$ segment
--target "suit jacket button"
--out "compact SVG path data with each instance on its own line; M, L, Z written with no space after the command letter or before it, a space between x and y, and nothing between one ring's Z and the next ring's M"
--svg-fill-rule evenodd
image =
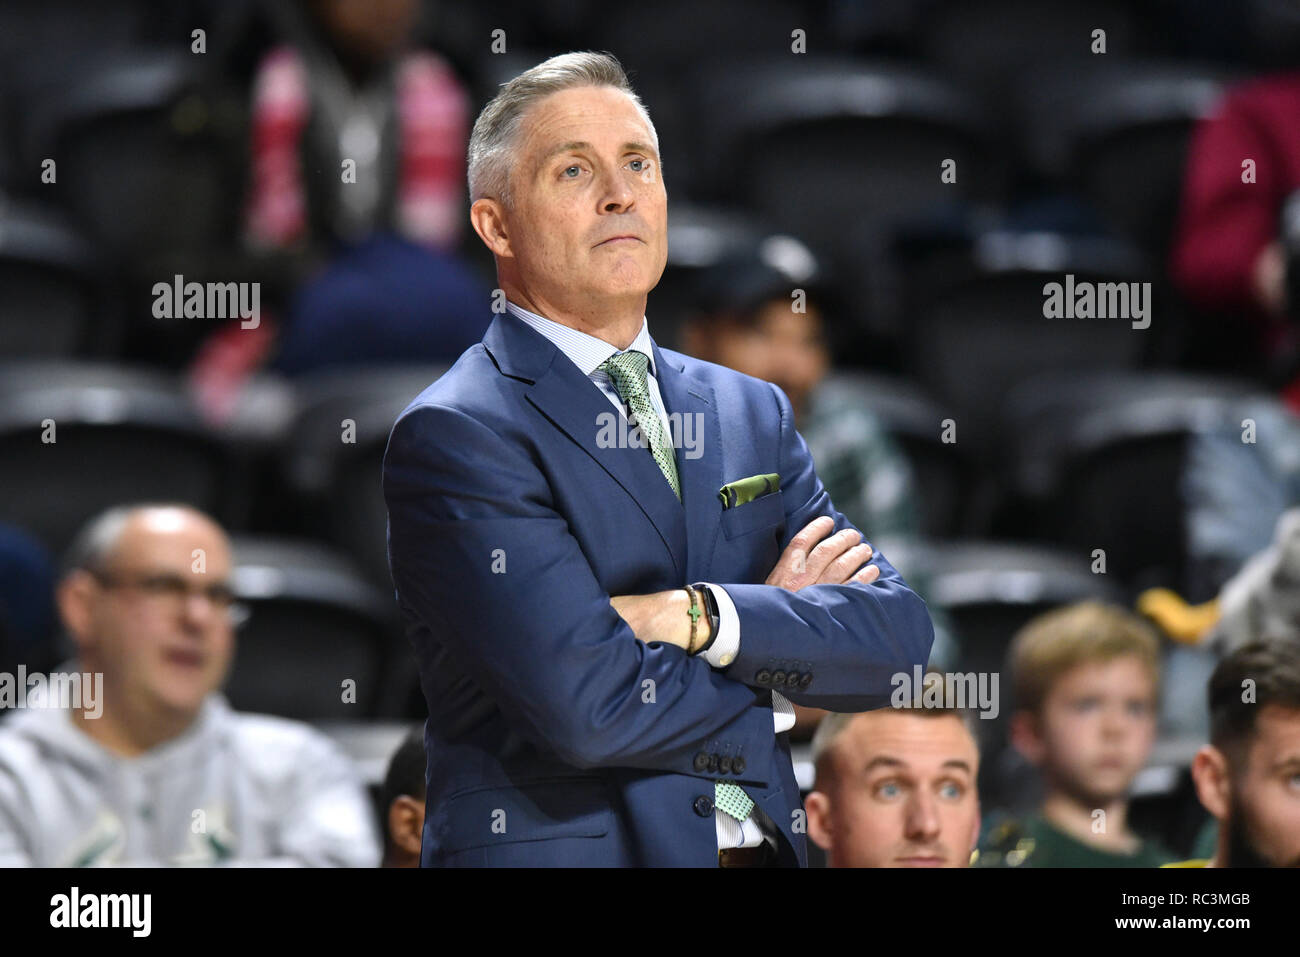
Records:
M802 690L806 690L812 682L813 676L811 672L807 672L803 676L799 683L799 688Z
M787 689L795 689L799 687L802 676L800 673L792 671L788 675L785 684Z
M707 770L711 756L705 752L699 752L694 756L693 767L698 773Z
M693 802L693 808L696 814L702 817L706 817L714 811L714 803L712 799L705 795L698 795Z
M732 759L732 772L737 775L743 774L746 764L742 756L737 756Z
M776 670L771 673L771 682L773 685L778 687L784 683L786 679L786 672L783 670Z
M755 682L760 685L766 685L771 681L772 673L767 669L760 669L755 676Z
M723 774L727 774L731 773L732 767L732 759L728 756L724 755L719 758L718 765L718 770Z
M715 753L709 753L707 756L707 762L705 770L709 772L713 772L717 769L718 763L718 755Z

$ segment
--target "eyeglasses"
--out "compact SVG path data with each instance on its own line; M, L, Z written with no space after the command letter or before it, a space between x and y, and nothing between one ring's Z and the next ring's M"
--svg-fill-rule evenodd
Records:
M91 575L105 587L134 590L153 603L177 610L181 609L192 594L200 594L216 609L225 614L230 623L236 627L244 623L249 617L249 611L246 605L238 602L235 594L228 584L219 582L201 586L193 586L180 576L163 574L135 576L113 575L101 572L91 571Z

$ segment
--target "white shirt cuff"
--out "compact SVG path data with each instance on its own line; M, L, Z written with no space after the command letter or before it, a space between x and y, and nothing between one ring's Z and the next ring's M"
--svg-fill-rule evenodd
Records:
M738 615L733 602L723 587L706 582L702 582L713 594L718 607L719 619L718 633L710 647L698 655L714 668L725 668L734 661L739 650L740 638L740 629Z
M713 667L724 668L734 661L739 649L740 633L738 614L732 601L724 588L715 584L702 582L713 594L718 605L719 619L718 636L709 649L699 655ZM774 691L772 695L774 727L774 733L785 733L794 726L796 718L792 704L780 693Z
M775 733L780 733L788 731L795 725L796 718L792 703L778 692L772 691L772 698Z

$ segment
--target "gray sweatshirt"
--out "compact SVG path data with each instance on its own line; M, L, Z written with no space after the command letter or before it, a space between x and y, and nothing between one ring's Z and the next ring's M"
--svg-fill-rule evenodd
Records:
M0 724L0 866L155 866L180 865L307 866L377 866L380 852L372 807L355 767L327 736L304 724L270 716L235 713L221 694L207 698L196 721L181 735L135 758L124 758L107 751L72 722L69 710L37 707L10 713Z

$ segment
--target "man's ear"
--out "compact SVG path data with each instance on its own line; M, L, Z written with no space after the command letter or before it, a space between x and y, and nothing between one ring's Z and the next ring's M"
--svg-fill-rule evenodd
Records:
M1008 724L1008 739L1012 746L1032 765L1039 766L1044 759L1046 750L1040 721L1037 715L1027 710L1018 710L1012 714Z
M56 590L56 602L61 619L68 635L80 652L93 645L93 611L97 585L93 577L83 569L72 572L60 582Z
M1226 756L1218 748L1207 744L1199 749L1192 762L1192 776L1198 798L1207 811L1221 822L1227 818L1231 804L1230 791L1230 774Z
M824 793L814 790L808 794L804 801L808 827L808 836L823 850L829 852L832 846L832 828L830 820L830 798Z
M408 795L400 795L393 800L388 811L388 829L393 844L405 853L419 858L421 852L425 807L424 801Z
M507 231L503 207L497 200L490 198L480 198L473 203L470 210L471 225L491 252L498 257L512 257L511 243Z

